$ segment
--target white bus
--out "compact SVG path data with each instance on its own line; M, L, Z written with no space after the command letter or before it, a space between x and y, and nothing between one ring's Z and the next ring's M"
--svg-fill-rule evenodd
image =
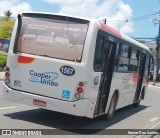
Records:
M46 13L24 13L18 16L13 32L7 60L7 64L3 89L4 99L24 104L38 107L63 113L70 114L77 116L92 118L102 115L107 119L111 118L116 110L125 106L133 104L137 106L144 97L148 81L148 76L150 52L149 48L106 25L97 20L66 15Z

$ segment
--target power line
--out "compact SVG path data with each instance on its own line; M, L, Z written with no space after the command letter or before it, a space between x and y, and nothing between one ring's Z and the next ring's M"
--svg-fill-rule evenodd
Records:
M153 17L155 13L152 13L138 17L130 19L133 21L140 21L145 20L150 18L154 18Z
M124 19L110 20L106 20L107 23L114 24L122 23L133 22L133 21L136 22L145 20L149 19L153 19L153 17L160 11L152 13L151 13L137 17L128 19ZM160 1L160 0L159 0L159 1Z

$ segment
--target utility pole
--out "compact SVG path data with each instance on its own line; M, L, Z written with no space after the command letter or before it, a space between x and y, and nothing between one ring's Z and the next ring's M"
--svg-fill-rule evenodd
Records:
M157 74L159 74L160 64L160 11L156 13L153 21L154 21L155 24L159 24L159 28L158 35L156 40L157 46L156 48L157 52L155 61L154 72L153 81L153 85L156 85L156 82Z
M159 19L159 30L157 40L156 39L157 45L157 74L159 74L160 66L160 18ZM159 11L159 16L160 16L160 12ZM159 79L160 79L160 78L159 77Z
M107 21L107 20L105 17L104 22L105 25Z

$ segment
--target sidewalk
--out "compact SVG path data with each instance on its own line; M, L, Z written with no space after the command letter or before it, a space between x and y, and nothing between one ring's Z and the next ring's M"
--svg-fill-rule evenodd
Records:
M153 82L151 81L149 81L149 85L155 86L158 87L160 87L160 82L158 80L155 85L153 85Z
M5 76L5 72L0 72L0 81L3 81Z

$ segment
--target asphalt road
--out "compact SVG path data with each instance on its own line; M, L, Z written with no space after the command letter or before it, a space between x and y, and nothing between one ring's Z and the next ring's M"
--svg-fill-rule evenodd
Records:
M158 126L157 124L160 123L160 88L152 86L149 86L146 93L145 100L143 100L138 108L134 108L131 106L126 107L116 111L116 113L112 120L108 121L105 121L99 118L93 119L81 118L69 115L46 110L42 109L35 108L30 106L24 105L17 103L12 102L3 100L2 87L2 81L0 81L0 129L50 129L57 128L61 134L65 133L72 134L76 134L80 135L84 134L84 132L80 131L79 129L91 129L95 131L91 131L85 132L86 133L85 134L94 135L99 134L107 129L147 129L154 128ZM132 135L128 136L124 136L127 137L136 137ZM78 130L71 130L72 129L76 129ZM120 137L125 137L123 136L117 136ZM104 135L100 137L105 137ZM70 129L70 130L66 130L66 129ZM116 136L111 136L114 137Z

